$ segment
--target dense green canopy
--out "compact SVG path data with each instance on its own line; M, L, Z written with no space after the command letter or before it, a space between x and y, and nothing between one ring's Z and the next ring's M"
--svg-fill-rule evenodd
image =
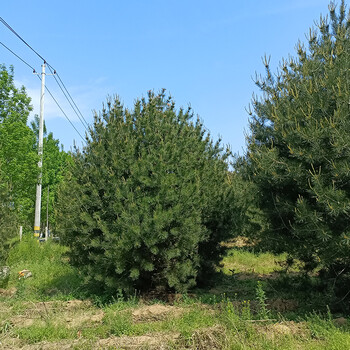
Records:
M28 97L24 87L17 88L14 82L14 71L12 67L8 69L0 64L0 157L1 175L0 186L8 193L1 198L0 203L4 208L10 206L7 198L11 198L10 205L18 220L18 225L24 226L26 232L30 232L33 228L36 187L38 176L38 157L37 153L38 123L37 116L31 123L31 127L27 125L30 111L32 110L30 97ZM50 186L49 208L50 224L54 224L54 205L57 185L62 179L62 172L68 155L60 149L58 140L54 139L53 133L44 134L44 145L43 174L42 181L43 187L42 214L46 213L47 195L48 186ZM46 215L42 215L42 221L46 222Z
M213 143L199 120L194 121L190 109L176 111L174 102L163 93L156 95L149 93L148 99L137 100L132 111L123 107L118 99L108 101L101 113L97 115L86 146L82 152L76 150L69 179L62 188L60 202L60 234L71 247L71 261L83 270L88 281L97 283L100 288L113 292L120 288L126 290L156 288L172 288L183 291L195 285L203 270L208 275L220 260L222 249L220 242L229 235L232 218L225 204L230 191L227 185L227 165L225 161L228 155L218 143Z
M328 269L342 265L337 273L350 266L350 87L350 41L349 22L343 1L338 12L331 5L330 12L330 23L321 17L317 30L310 29L308 47L298 44L298 58L282 61L280 69L276 75L271 74L268 59L265 60L266 77L257 79L257 84L263 93L261 99L254 99L247 153L241 171L245 178L251 180L256 192L255 198L268 223L260 238L267 247L277 252L286 251L293 257L303 260L307 269L312 269L320 264Z

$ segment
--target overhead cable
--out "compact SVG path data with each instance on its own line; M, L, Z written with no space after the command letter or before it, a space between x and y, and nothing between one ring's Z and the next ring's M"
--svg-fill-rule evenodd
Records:
M56 77L57 73L50 68L52 68L49 64L48 67L56 82L62 92L75 113L86 130L88 130L88 125L86 121L81 114L81 113L75 103L68 91L65 87L60 78L60 83L58 80ZM80 113L80 116L79 114L77 111L77 109ZM61 86L62 83L63 87Z
M63 114L68 121L81 138L85 143L86 141L76 128L62 108L54 97L50 90L49 90L47 86L45 86L45 88L48 92L52 98ZM13 51L4 44L1 41L0 44L10 52L16 57L33 70L33 73L36 73L35 69L28 63ZM41 81L41 78L38 74L37 76Z
M33 73L36 73L35 69L28 63L18 55L9 48L4 44L1 41L0 44L15 56L25 64L33 70Z
M62 108L59 104L58 102L53 95L46 85L45 84L45 88L48 92L52 98L63 114L68 121L81 138L85 143L87 141L84 138L76 128L72 122ZM37 75L40 80L41 80L41 77L38 75Z
M60 88L62 92L80 121L83 125L86 130L88 130L88 124L86 120L75 102L69 92L59 75L52 65L51 65L31 46L1 17L0 18L0 22L2 23L15 35L29 48L47 65L50 71L53 75L55 79L56 82Z
M29 48L39 57L45 62L47 61L35 50L15 31L1 16L0 18L0 22L1 22L14 34Z

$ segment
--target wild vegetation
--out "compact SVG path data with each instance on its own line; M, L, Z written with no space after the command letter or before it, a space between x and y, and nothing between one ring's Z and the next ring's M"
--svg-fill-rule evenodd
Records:
M38 168L37 164L39 159L37 154L38 122L37 116L31 123L31 127L27 125L30 111L32 110L30 97L28 97L24 87L16 88L14 81L14 71L12 66L8 70L4 65L0 65L0 147L1 185L7 188L9 192L7 198L2 197L3 206L12 208L17 217L17 224L23 226L29 232L33 227L36 184L38 180ZM48 204L50 222L54 225L54 214L53 210L56 194L56 186L62 179L62 172L68 155L60 149L58 140L54 139L53 134L45 131L44 144L46 152L44 153L42 182L43 190L42 208L45 213ZM50 187L49 202L47 204L47 195L48 187ZM0 216L0 222L5 222L4 218ZM41 216L46 219L46 214Z
M88 349L239 349L344 349L350 346L349 325L346 319L330 313L325 306L323 293L317 291L311 275L308 282L295 266L292 276L287 275L279 264L285 257L254 253L251 247L242 245L240 240L231 242L228 257L223 260L223 273L213 289L194 289L188 294L159 293L139 295L138 290L125 299L121 289L112 298L92 294L81 285L81 272L69 264L66 254L68 248L53 242L42 244L31 238L27 238L11 250L8 262L13 271L19 271L25 268L32 270L33 277L19 279L16 273L12 273L6 289L0 289L0 342L4 349L54 349L65 348ZM252 265L252 260L258 263Z
M68 154L59 148L59 143L49 132L44 139L43 208L48 204L51 225L61 242L41 243L31 237L35 187L37 180L37 118L28 126L30 100L24 89L14 86L13 68L0 67L0 261L11 268L10 277L1 280L0 299L0 346L9 349L99 348L230 349L350 349L349 325L346 317L350 310L350 236L348 225L350 212L349 121L350 18L342 1L338 10L330 4L330 22L322 18L317 29L310 30L308 46L298 45L297 57L283 62L275 75L265 58L266 77L257 77L257 85L261 90L260 98L253 98L246 154L232 158L229 149L212 139L200 120L194 118L191 110L177 109L173 100L164 91L136 101L132 109L123 107L118 98L109 99L90 127L85 146ZM16 234L18 225L24 226L25 235L21 243ZM49 204L45 194L50 186Z

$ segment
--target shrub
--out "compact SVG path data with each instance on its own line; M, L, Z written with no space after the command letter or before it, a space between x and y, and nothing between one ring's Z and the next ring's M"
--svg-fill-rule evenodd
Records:
M232 218L230 211L231 192L227 184L228 173L226 160L229 155L228 150L224 151L219 142L214 143L198 118L195 122L190 109L176 111L173 100L165 97L164 90L159 96L149 92L148 98L136 101L133 110L129 111L123 107L118 99L108 101L100 114L96 115L86 146L82 150L76 149L66 183L60 188L58 212L60 225L58 231L62 238L71 248L70 261L82 270L86 277L86 282L96 284L100 288L113 293L120 288L124 290L156 288L171 288L182 291L194 286L203 272L209 273L221 259L222 249L220 242L229 236Z

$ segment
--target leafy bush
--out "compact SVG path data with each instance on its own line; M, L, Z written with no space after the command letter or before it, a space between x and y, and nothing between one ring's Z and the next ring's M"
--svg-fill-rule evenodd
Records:
M0 171L0 264L4 264L7 258L10 240L15 236L17 223L16 217L16 213L13 207L11 197L11 192L8 183L4 181L1 175L1 169Z
M189 109L176 111L174 102L163 93L156 95L150 92L148 98L136 101L133 110L129 111L123 107L118 99L108 101L100 114L95 116L94 124L83 150L76 149L71 169L66 182L60 190L58 212L60 225L57 232L71 248L70 257L72 263L80 268L85 274L87 282L113 293L120 288L124 290L156 288L172 288L182 291L194 286L199 278L213 271L223 252L220 242L228 237L231 231L232 217L230 209L231 191L227 184L228 173L226 160L230 153L220 146L220 141L214 144L198 118L195 122Z

